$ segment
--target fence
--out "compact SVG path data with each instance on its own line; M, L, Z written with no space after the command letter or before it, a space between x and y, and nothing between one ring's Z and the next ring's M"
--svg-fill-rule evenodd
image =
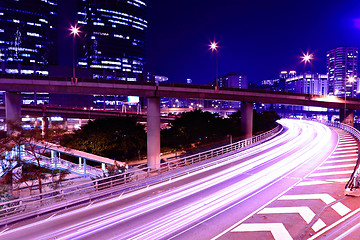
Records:
M184 157L162 163L153 169L147 167L140 169L132 169L121 174L104 178L95 179L88 182L44 193L10 201L0 203L0 226L26 218L42 215L47 212L65 208L78 204L92 201L101 197L117 194L122 194L131 192L143 188L145 188L156 183L163 182L185 175L205 166L203 165L189 169L185 172L175 172L165 178L159 178L159 174L199 162L218 157L239 150L275 136L282 131L282 126L278 125L274 129L256 136L227 145L189 156ZM212 161L206 164L209 166L217 163L217 161Z
M359 188L360 172L359 166L360 160L359 156L358 154L358 159L356 165L352 174L349 180L345 186L345 189L350 189L350 190L354 188ZM321 122L323 123L329 126L330 126L342 129L350 133L351 134L360 142L360 132L355 128L348 125L336 122Z

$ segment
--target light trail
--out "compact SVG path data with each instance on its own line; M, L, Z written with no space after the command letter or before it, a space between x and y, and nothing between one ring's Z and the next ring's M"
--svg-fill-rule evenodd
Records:
M289 129L284 134L262 144L223 158L209 167L172 180L171 182L164 182L156 186L149 187L147 191L152 191L157 188L179 181L185 181L182 186L171 189L118 209L104 213L90 219L81 219L75 224L70 224L54 229L49 233L36 238L39 239L47 239L51 238L64 239L85 239L102 232L116 225L136 220L140 216L159 211L164 212L161 216L131 229L127 229L113 239L154 239L167 238L177 232L205 218L213 215L230 205L240 201L253 193L265 188L273 182L285 177L288 173L301 166L314 157L326 159L325 150L331 148L330 144L323 139L331 139L331 132L328 127L314 122L286 120L280 122ZM75 218L77 214L89 211L100 210L110 204L115 203L144 192L144 190L136 192L94 204L74 211L52 217L48 222L57 221L63 221L68 218ZM30 225L8 231L7 237L19 231L25 231L30 227L44 226L44 220ZM190 182L186 182L188 178L198 176L199 178ZM180 207L171 207L174 205L180 205ZM181 200L185 204L178 204Z

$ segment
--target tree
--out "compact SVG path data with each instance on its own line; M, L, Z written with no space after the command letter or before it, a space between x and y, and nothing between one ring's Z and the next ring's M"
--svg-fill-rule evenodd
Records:
M204 112L200 110L195 110L190 112L182 113L180 117L174 120L171 124L169 129L165 129L161 131L162 137L162 142L163 146L172 148L181 149L188 148L194 145L206 144L206 143L215 141L224 137L231 132L231 127L228 119L224 119L220 117L216 114L212 114L208 112Z
M139 150L142 155L146 152L146 134L144 126L138 123L135 118L127 117L121 117L117 118L107 118L97 119L93 121L90 121L79 130L74 133L75 134L65 136L61 141L61 145L94 154L110 158L121 161L125 161L137 157Z
M43 191L43 187L42 184L48 173L52 172L52 170L46 167L42 166L41 162L47 153L50 146L50 142L55 143L59 141L64 131L60 129L48 129L47 138L43 137L40 129L34 129L28 130L22 129L21 125L8 123L10 131L7 133L0 133L0 158L2 170L4 172L8 175L1 180L12 189L13 185L19 185L23 183L28 187L31 192L33 186L37 184L40 195ZM13 174L13 169L20 166L21 170ZM65 176L59 176L59 178L63 178ZM40 144L43 147L39 147Z

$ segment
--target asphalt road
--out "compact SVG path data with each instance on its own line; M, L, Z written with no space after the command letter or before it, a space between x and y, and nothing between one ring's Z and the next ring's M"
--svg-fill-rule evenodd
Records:
M55 213L44 218L24 224L13 225L0 230L0 239L119 239L227 239L231 238L228 233L233 225L246 220L254 213L268 204L301 181L329 157L337 145L338 135L327 127L315 122L292 120L282 120L284 131L281 135L260 145L218 160L216 165L193 172L171 181L123 196L119 196L66 212Z

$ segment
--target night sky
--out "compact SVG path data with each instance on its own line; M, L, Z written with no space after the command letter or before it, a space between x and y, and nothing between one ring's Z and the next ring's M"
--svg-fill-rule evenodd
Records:
M215 40L219 42L219 76L231 72L242 72L248 76L249 82L258 83L265 79L276 79L282 70L310 71L310 65L305 68L299 56L304 52L308 51L314 53L314 72L326 73L326 51L339 46L355 46L360 48L360 0L354 0L220 0L190 0L176 1L152 0L148 1L149 9L148 19L149 23L147 58L146 70L152 71L159 75L167 76L170 82L185 83L187 78L191 78L194 84L206 84L215 78L216 70L216 57L209 50L209 42Z

